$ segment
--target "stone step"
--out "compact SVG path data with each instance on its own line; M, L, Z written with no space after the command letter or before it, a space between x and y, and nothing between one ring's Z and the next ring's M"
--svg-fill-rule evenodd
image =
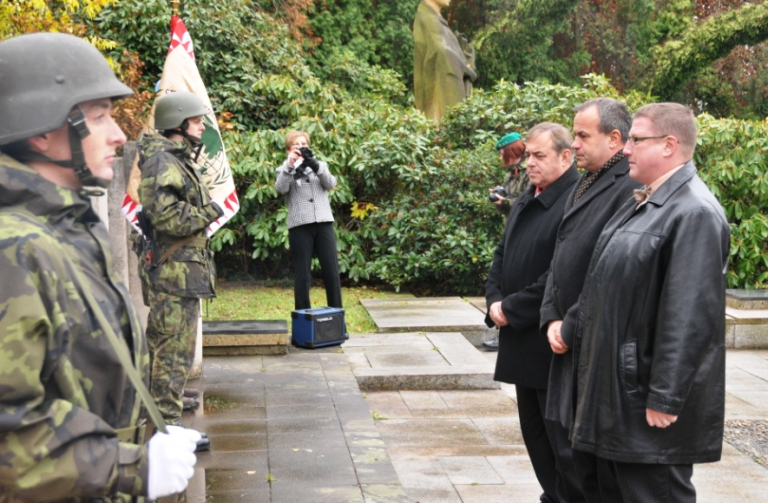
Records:
M457 366L440 369L432 368L422 368L384 367L355 370L355 376L361 390L366 391L439 390L499 389L501 385L493 380L493 371L489 372L486 368L474 366Z
M741 310L768 310L768 290L754 290L726 289L726 306Z
M733 349L768 349L768 309L736 309L732 307L726 307L726 348Z
M262 355L286 354L290 343L290 337L286 320L239 320L235 321L203 321L203 356Z
M366 334L351 335L343 349L351 364L360 389L366 391L401 390L499 389L499 384L493 380L494 366L460 333L412 332L408 333Z

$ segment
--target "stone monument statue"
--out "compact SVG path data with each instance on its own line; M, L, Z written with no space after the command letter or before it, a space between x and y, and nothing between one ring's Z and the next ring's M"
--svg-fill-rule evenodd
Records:
M471 94L472 83L476 78L474 50L464 35L454 33L440 13L440 8L450 6L450 0L422 0L417 10L413 26L414 44L414 84L415 106L431 119L438 120L444 115L448 107L456 104Z

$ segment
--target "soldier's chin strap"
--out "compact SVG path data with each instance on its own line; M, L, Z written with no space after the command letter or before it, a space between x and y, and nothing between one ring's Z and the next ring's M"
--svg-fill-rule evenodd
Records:
M74 106L67 117L69 143L72 156L70 160L54 160L39 152L27 151L17 156L18 160L25 162L33 161L53 163L62 167L74 169L79 180L86 186L101 187L99 188L108 189L112 181L94 176L92 172L86 164L82 143L83 139L91 134L85 122L86 119L79 106Z
M190 142L193 146L192 150L193 154L193 158L192 160L196 163L203 149L202 138L190 135L187 131L188 125L187 119L185 120L180 128L171 130L174 133L176 133L182 136Z

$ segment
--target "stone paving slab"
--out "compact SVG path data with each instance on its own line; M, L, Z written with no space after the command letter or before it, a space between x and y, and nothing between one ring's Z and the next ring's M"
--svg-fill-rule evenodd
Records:
M504 482L485 457L458 456L454 457L438 457L441 467L446 474L453 485L503 484Z
M768 309L749 310L730 307L726 307L726 315L738 320L743 323L753 323L755 324L768 322Z
M498 384L493 379L493 365L469 343L461 333L416 332L412 333L352 335L344 350L348 357L359 387L363 390L449 390L472 389L498 389Z
M404 352L400 351L396 352L372 352L367 354L367 358L372 368L385 368L408 367L428 368L435 367L450 367L451 365L439 352L431 348L427 351L409 352Z
M486 311L487 309L487 305L485 297L465 297L465 300L475 307L477 309L485 316Z
M485 330L484 315L469 303L459 297L442 297L440 298L391 299L369 299L360 301L372 318L377 327L379 332L408 332L417 331L440 332L456 332Z

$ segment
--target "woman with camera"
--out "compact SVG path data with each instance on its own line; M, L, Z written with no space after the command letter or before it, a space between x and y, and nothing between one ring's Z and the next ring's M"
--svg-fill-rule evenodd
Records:
M342 308L341 290L337 254L337 249L333 226L334 219L329 202L328 191L336 186L337 180L330 172L326 163L317 160L310 148L310 139L307 133L294 130L287 134L285 140L287 159L277 170L277 177L275 187L278 192L285 195L288 212L287 224L289 231L289 242L295 264L295 279L294 294L296 310L310 308L311 259L315 252L318 256L324 281L328 306Z
M502 185L489 190L489 198L497 207L500 212L507 214L517 196L525 190L530 184L526 169L522 164L526 148L520 134L512 132L502 137L497 143L495 148L499 153L503 164L508 172Z

